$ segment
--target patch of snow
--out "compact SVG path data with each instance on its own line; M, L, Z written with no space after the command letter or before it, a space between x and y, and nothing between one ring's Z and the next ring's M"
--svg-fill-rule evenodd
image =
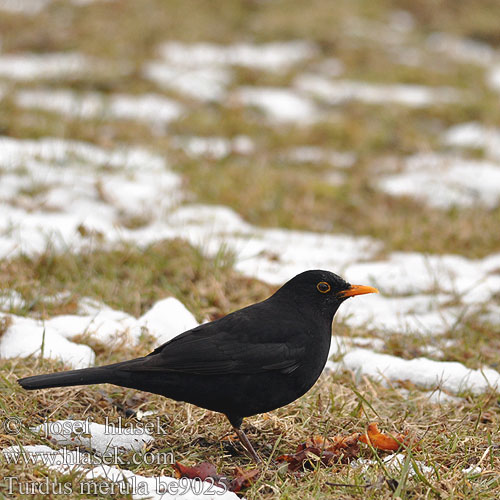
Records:
M242 66L260 70L281 71L297 63L315 56L317 52L316 46L308 41L295 40L286 42L275 42L264 44L237 43L232 45L219 45L211 43L204 43L186 44L174 41L164 43L159 50L163 59L171 64L179 66L206 67L231 65Z
M406 455L402 453L394 454L385 457L383 461L385 465L394 472L401 473L406 460ZM412 466L409 468L408 475L410 477L414 477L416 473L413 467L413 464L415 464L423 475L426 476L434 475L434 468L427 465L421 461L412 461Z
M392 196L412 196L424 202L433 207L445 209L455 206L466 207L477 205L482 205L488 208L494 208L500 202L500 164L489 161L477 160L469 160L458 157L436 153L420 153L407 158L402 172L384 176L378 181L378 187Z
M457 404L463 402L463 398L458 397L450 395L443 391L438 389L438 390L433 391L425 393L429 402L435 404L441 405L449 403Z
M380 248L380 244L367 237L353 237L345 235L333 235L293 230L256 228L246 223L232 211L224 207L193 205L182 207L172 214L170 223L182 229L184 237L194 245L202 248L210 255L215 255L222 246L235 253L236 259L235 268L245 274L275 284L281 284L305 269L316 268L340 269L353 262L373 254Z
M77 344L68 340L54 328L44 325L42 321L10 315L12 322L0 339L0 358L23 357L31 355L60 360L69 365L75 368L84 368L94 364L95 360L95 353L89 346L82 344ZM5 317L5 315L0 314L0 317Z
M245 86L236 90L233 95L234 100L248 106L254 106L263 110L271 120L282 123L310 124L318 119L319 112L312 100L291 89L274 87L255 87Z
M166 169L164 158L138 148L127 148L108 150L85 143L55 139L23 140L0 138L0 187L4 177L17 175L23 181L18 185L7 183L7 192L1 192L6 188L0 188L0 205L3 217L0 221L0 249L4 250L3 255L24 252L30 253L44 251L49 239L56 250L81 247L99 242L92 235L106 235L109 241L122 240L122 230L117 225L123 216L149 215L160 219L172 206L180 201L181 177ZM21 195L17 190L42 184L47 188L31 199ZM23 200L27 203L25 207L19 203Z
M468 122L453 126L446 131L443 137L444 144L450 146L464 148L478 148L483 149L488 156L496 160L500 160L500 128L488 128L478 122Z
M500 92L500 64L499 64L492 66L488 73L487 78L487 82L490 87L494 90Z
M12 322L0 339L0 359L19 356L40 355L54 359L59 359L68 364L77 368L87 367L94 364L95 354L89 346L70 341L73 337L84 334L111 346L125 335L134 343L140 342L142 333L145 329L161 344L187 330L198 326L196 319L177 299L171 297L159 301L147 312L137 319L122 311L114 310L103 304L87 299L81 301L78 315L59 315L44 321L40 320L9 315ZM0 313L0 318L8 316Z
M222 159L234 153L244 155L251 154L255 148L254 144L251 138L247 136L241 135L230 139L222 137L186 137L180 136L172 138L172 146L183 150L188 155L194 158L205 157L216 159Z
M197 327L198 323L194 317L181 302L171 296L155 303L153 307L146 313L138 319L138 323L142 328L146 328L153 335L158 339L159 345L170 340L179 334L187 330Z
M46 422L32 428L35 433L41 433L56 445L72 445L81 446L88 450L92 450L102 455L108 453L115 448L121 451L138 451L154 440L153 436L144 429L140 427L133 428L121 428L117 425L106 425L100 424L86 420L70 420L59 420L51 422Z
M165 342L179 334L198 325L194 317L181 302L171 296L155 303L151 309L138 319L122 311L113 310L104 304L94 304L95 308L91 314L57 316L45 321L45 326L54 329L67 338L85 333L102 342L109 344L117 340L121 334L127 334L132 341L139 342L144 329L151 335L155 337L160 344ZM92 311L87 298L79 310Z
M467 38L462 38L446 33L438 32L430 35L427 40L427 47L431 50L447 56L448 57L462 63L475 64L487 67L491 65L498 57L496 51L489 45L483 42Z
M484 261L480 259L476 260L453 254L430 255L414 252L392 252L385 261L361 262L353 265L346 269L345 276L351 283L362 284L370 284L379 288L385 294L391 293L403 295L423 293L430 293L437 289L450 294L465 294L477 287L482 287L490 270L484 268Z
M456 322L459 315L459 310L442 307L443 302L447 301L448 297L444 295L438 296L428 295L413 295L409 297L390 297L378 295L373 295L361 305L354 300L348 301L339 309L336 317L352 328L368 327L371 331L390 332L436 336L445 334Z
M122 311L117 311L110 308L106 308L93 315L82 316L76 315L63 315L55 316L50 319L45 321L45 327L49 327L55 330L61 335L69 339L75 336L83 334L88 334L99 341L112 345L118 340L122 334L128 335L129 338L137 342L141 334L141 326L135 318Z
M350 283L374 285L380 289L381 295L372 296L359 309L353 301L348 301L339 309L338 318L353 327L365 326L376 330L438 335L443 334L455 325L467 313L481 312L487 304L492 314L483 316L483 321L499 322L493 311L491 301L500 292L499 255L495 253L484 259L470 259L457 255L428 255L406 252L393 252L385 261L361 262L349 266L343 274ZM459 304L449 308L447 303L455 298L459 300Z
M429 344L420 347L420 351L423 355L435 358L442 358L444 357L444 353L442 349L433 344Z
M289 160L299 163L327 163L338 168L348 168L354 165L357 159L356 153L352 152L341 152L314 146L300 146L290 149L285 157Z
M395 474L400 474L406 460L406 456L402 453L392 454L383 459L384 465ZM378 462L374 460L362 458L357 458L359 459L350 462L350 466L354 468L359 468L364 472L368 472L371 467L377 466ZM434 469L423 462L415 460L411 465L408 471L408 477L413 478L416 474L412 464L414 463L420 472L425 475L430 475L434 473Z
M481 474L483 469L480 466L472 464L469 467L462 469L462 473L463 473L466 475L474 475Z
M22 308L26 307L26 303L23 298L21 294L14 290L10 290L0 295L0 310L8 310L13 309Z
M53 0L0 0L0 10L16 14L35 15L39 13L47 7Z
M180 93L192 98L204 101L220 101L224 99L227 87L232 79L232 75L229 69L217 67L205 67L199 68L185 67L173 65L167 62L157 61L146 63L143 69L144 76L148 79L154 82L162 88L169 89Z
M0 54L0 77L18 80L52 79L72 78L79 76L93 69L95 65L93 61L83 54L66 52L68 53L52 53L38 54L34 53L12 54Z
M181 116L183 111L182 106L174 100L155 94L145 94L138 96L117 94L108 96L95 92L79 94L69 90L43 90L37 89L20 91L16 94L16 102L19 107L39 109L85 119L94 118L107 119L111 118L136 120L154 125L158 124L165 125Z
M440 103L449 103L456 102L459 98L458 90L448 87L428 87L419 85L397 84L377 84L347 80L334 80L311 74L304 74L295 79L295 87L327 102L334 105L353 100L357 100L371 104L379 104L394 103L414 107L422 107L434 105Z
M21 252L31 254L45 251L48 240L55 251L65 251L125 241L145 246L160 240L181 237L211 256L217 255L222 247L236 253L236 268L246 274L280 284L305 269L315 267L341 270L347 265L368 257L380 249L381 245L369 238L276 229L263 229L247 224L233 211L225 207L194 205L185 206L172 211L182 195L180 191L181 177L167 170L163 157L138 149L108 150L80 142L51 139L29 141L6 138L0 140L0 206L3 216L0 220L0 248L3 256L13 256ZM152 220L148 225L132 229L118 226L123 213L131 216L149 214ZM25 197L26 207L20 206L20 189L41 183L47 188L33 200ZM4 183L3 178L9 175L18 176L24 181L20 185ZM2 194L3 186L8 186L8 192Z
M457 362L435 361L423 357L409 360L386 354L380 354L368 349L356 348L346 353L341 362L336 365L369 376L376 380L383 381L387 380L394 381L409 381L420 387L433 388L441 388L448 392L456 394L466 391L470 391L476 395L492 389L500 392L500 373L490 368L472 370Z

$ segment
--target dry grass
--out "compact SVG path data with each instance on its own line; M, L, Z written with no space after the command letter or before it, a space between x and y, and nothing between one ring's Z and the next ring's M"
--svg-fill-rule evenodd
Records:
M410 387L407 396L397 388L386 388L374 382L352 379L349 374L324 375L307 396L275 412L247 419L248 435L265 461L262 477L245 493L247 498L297 498L316 498L318 494L343 498L393 498L393 488L405 484L400 493L405 498L439 498L451 495L455 498L494 498L499 491L497 470L500 466L495 437L500 425L496 396L492 393L464 399L462 403L439 406L429 403L421 392ZM156 396L109 386L102 386L115 405L102 397L96 387L54 389L34 392L24 399L14 381L16 377L60 369L57 363L32 359L4 363L5 389L3 409L20 418L26 426L64 418L87 419L100 423L115 422L121 417L124 427L138 425L134 418L126 418L117 406L154 410L157 416L149 417L159 431L148 452L172 452L176 460L191 465L208 460L215 464L219 472L231 476L236 465L248 468L254 467L243 454L239 444L228 438L231 429L224 417L195 407ZM419 445L410 450L418 471L422 463L435 469L434 473L424 472L407 477L399 472L371 466L368 473L345 464L340 464L327 468L312 464L313 471L290 475L275 460L280 454L293 452L299 443L314 435L329 436L363 431L367 423L375 420L388 432L408 430L421 439ZM46 440L25 429L18 436L2 435L0 442L1 447L17 444L45 444ZM168 465L139 464L128 467L136 473L148 476L161 473L172 475L174 470ZM40 468L31 466L20 469L2 463L5 476L13 471L26 480ZM472 465L481 465L482 475L466 476L461 470ZM373 452L365 446L359 456L374 460ZM75 492L81 479L75 474L72 480ZM53 473L49 473L50 477L62 479ZM387 454L379 451L380 459ZM341 487L337 484L358 485Z
M83 140L108 148L128 144L146 146L168 157L172 168L181 173L193 200L230 206L252 224L371 236L384 241L386 251L401 250L460 254L475 258L495 252L500 246L500 209L433 210L410 199L388 197L375 189L376 163L389 155L408 155L420 151L445 151L438 136L451 125L469 120L499 126L498 96L485 86L483 68L439 59L425 52L423 65L414 67L396 63L382 41L347 35L348 21L386 22L394 9L403 8L412 13L417 24L408 42L425 51L426 35L437 30L469 36L498 45L500 4L494 0L476 2L385 0L371 2L283 0L269 2L218 0L201 0L196 5L180 0L97 2L77 8L62 0L54 2L38 16L0 14L2 52L80 51L94 57L125 63L132 71L125 76L115 69L65 82L54 81L7 84L6 95L0 102L0 134L18 138L59 137ZM306 396L280 410L248 419L249 436L266 463L262 476L244 495L250 499L362 499L416 498L492 499L500 497L499 448L500 413L496 394L464 394L461 402L439 406L430 403L423 392L405 382L386 386L350 373L326 374ZM140 75L143 63L156 57L157 45L166 40L230 42L237 40L266 41L304 38L315 41L321 49L316 59L281 74L238 69L233 84L288 86L299 72L310 70L325 57L338 57L344 62L346 79L454 86L464 91L465 98L459 103L414 110L395 105L373 106L353 103L328 107L328 119L311 126L271 126L259 112L224 103L205 105L157 88ZM75 312L79 298L89 296L137 316L167 294L177 297L200 319L213 318L268 296L272 287L234 272L232 256L224 252L210 260L186 243L176 240L141 249L125 246L109 251L23 257L0 262L0 291L17 290L29 305L11 313L41 317ZM231 475L235 466L252 467L238 443L226 438L230 427L222 416L183 403L111 386L56 389L26 393L14 381L20 377L65 368L58 362L36 358L1 360L0 418L19 417L25 425L19 436L0 431L0 449L9 445L47 444L43 438L33 435L27 428L43 421L66 418L116 421L123 414L118 406L155 411L164 432L156 435L151 451L172 451L176 459L190 465L207 460L215 463L220 472ZM360 432L373 419L386 431L413 430L423 441L407 455L434 468L434 472L399 473L377 466L366 472L342 463L326 469L313 464L313 471L289 475L274 459L281 454L293 452L308 436ZM129 121L82 120L16 107L16 89L40 87L111 93L160 93L180 99L189 112L162 134L152 135L150 127ZM443 336L458 342L443 349L444 359L458 361L470 367L500 366L498 330L472 316ZM246 157L231 155L224 160L193 159L171 148L172 134L233 137L245 133L256 143L256 153ZM327 184L325 177L334 169L328 164L298 165L284 159L284 151L302 144L355 152L359 157L340 187ZM384 352L408 358L422 355L431 341L425 337L352 330L338 323L334 333L383 338ZM39 466L7 464L0 459L0 476L16 475L20 482L41 482L47 476L61 483L70 482L74 493L56 498L85 498L77 492L82 479L78 474L60 476ZM122 342L113 350L87 337L78 338L96 350L98 365L148 353L155 345L147 336L138 347ZM133 471L147 476L174 473L170 465L128 464ZM124 227L139 227L149 220L140 216L121 220ZM66 298L51 304L42 299L60 292L69 292ZM463 468L480 464L481 474L464 475ZM362 448L362 457L376 459L373 450ZM0 336L6 329L8 319L0 320ZM42 185L23 194L34 196ZM116 498L108 492L95 497Z

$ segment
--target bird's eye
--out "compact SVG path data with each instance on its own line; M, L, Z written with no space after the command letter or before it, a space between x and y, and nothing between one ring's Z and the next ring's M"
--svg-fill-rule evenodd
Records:
M322 293L326 293L330 291L331 290L331 286L326 282L322 281L317 284L317 290Z

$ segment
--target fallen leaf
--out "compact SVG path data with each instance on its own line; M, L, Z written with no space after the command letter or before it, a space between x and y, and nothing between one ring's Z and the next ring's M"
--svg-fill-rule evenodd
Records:
M215 480L221 479L217 473L216 469L214 465L208 462L204 462L192 467L186 466L178 462L174 463L175 475L176 478L186 477L192 479L198 478L199 479L204 480L210 477Z
M288 462L288 471L296 471L308 465L312 461L320 460L323 465L328 466L338 461L345 463L356 457L359 452L359 446L358 441L361 434L355 433L348 436L334 436L333 438L325 439L320 436L315 436L298 446L296 453L278 456L276 461L283 462Z
M260 474L260 469L244 470L238 467L234 470L235 475L234 480L217 474L216 467L209 462L204 462L192 467L184 465L177 461L174 465L176 479L177 478L185 477L191 479L202 479L200 480L212 479L215 486L225 487L230 491L237 492L250 486L257 478Z
M236 477L230 482L229 486L229 490L233 492L238 492L243 489L250 487L253 482L257 479L260 474L260 470L258 469L244 470L236 466L235 473Z
M359 441L366 444L370 444L376 449L388 451L396 451L400 449L403 444L408 444L408 436L405 434L397 433L393 435L384 434L379 431L377 423L370 423L367 428L367 433L359 437Z

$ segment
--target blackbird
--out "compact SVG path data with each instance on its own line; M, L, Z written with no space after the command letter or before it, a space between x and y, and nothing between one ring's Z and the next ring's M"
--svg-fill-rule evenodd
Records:
M331 328L333 317L341 303L350 296L378 292L376 288L350 284L335 274L322 270L310 270L297 275L280 288L268 299L233 312L222 318L206 323L180 334L157 348L147 356L108 365L28 377L17 380L22 387L29 390L56 387L106 383L156 393L175 400L189 402L197 406L225 414L234 428L241 442L255 462L261 461L240 426L244 417L270 411L288 404L306 393L318 379L327 361L331 339Z

